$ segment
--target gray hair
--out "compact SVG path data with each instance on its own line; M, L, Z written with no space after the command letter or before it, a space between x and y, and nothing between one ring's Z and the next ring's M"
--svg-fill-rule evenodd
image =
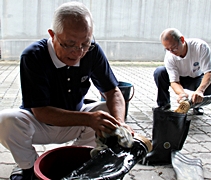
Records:
M161 41L168 41L169 39L169 34L172 38L173 37L174 40L178 42L179 42L181 41L180 37L183 36L182 34L178 29L174 28L169 28L167 29L166 29L161 33L160 38Z
M59 33L59 34L63 32L63 28L65 19L71 17L69 18L74 18L75 21L82 19L80 18L85 19L86 16L89 16L91 21L91 27L89 28L93 29L93 21L91 13L89 10L83 3L77 2L72 1L72 2L65 3L63 4L55 10L53 19L52 24L52 29L55 33Z

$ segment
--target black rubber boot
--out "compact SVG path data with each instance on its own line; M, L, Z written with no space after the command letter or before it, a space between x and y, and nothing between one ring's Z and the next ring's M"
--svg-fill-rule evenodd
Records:
M182 147L187 136L189 129L190 124L190 120L187 120L187 115L185 114L176 113L171 111L163 111L159 109L154 109L153 112L153 121L152 140L153 150L149 153L147 155L140 163L140 164L149 165L158 165L171 164L171 152L175 150L179 150L183 148Z
M148 139L147 141L149 142L143 141L139 139L134 138L134 142L132 148L124 148L117 143L117 138L113 136L108 138L106 144L108 147L107 149L100 151L97 155L87 162L81 167L80 168L75 170L67 176L61 179L63 180L82 179L103 180L107 179L112 180L122 179L129 171L136 164L151 150L151 143Z

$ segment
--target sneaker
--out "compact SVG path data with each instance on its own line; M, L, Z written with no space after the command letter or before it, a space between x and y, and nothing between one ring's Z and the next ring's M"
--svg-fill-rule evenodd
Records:
M193 114L196 115L203 115L204 113L204 112L203 108L199 107L197 108L193 108Z
M169 110L171 108L171 104L169 103L163 106L155 107L157 108L152 108L152 110L158 109L161 110Z
M22 169L18 167L15 167L12 172L10 177L9 180L38 180L38 177L37 179L34 173L34 167L33 167L29 169Z

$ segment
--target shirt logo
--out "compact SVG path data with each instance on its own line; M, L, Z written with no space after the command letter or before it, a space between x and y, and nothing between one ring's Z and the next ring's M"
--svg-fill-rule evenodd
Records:
M200 70L199 62L194 62L193 66L194 66L193 71L195 74L195 72ZM197 68L197 66L198 66L198 67Z
M196 62L192 65L194 66L198 66L199 64L199 62Z
M84 76L81 78L81 82L85 82L87 80L88 76Z

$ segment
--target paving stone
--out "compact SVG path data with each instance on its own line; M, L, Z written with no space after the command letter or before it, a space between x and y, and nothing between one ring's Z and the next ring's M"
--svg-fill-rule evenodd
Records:
M197 139L196 141L193 137L195 136L188 135L186 139L186 143L197 143Z
M197 143L196 144L192 143L187 143L189 144L184 144L186 145L182 148L184 148L190 153L203 153L201 152L205 153L209 152L209 150L203 147L201 144Z
M167 167L159 166L161 167L156 166L156 167L151 166L147 166L143 167L143 166L136 165L128 174L125 179L129 179L130 178L136 180L144 179L149 180L176 180L174 171L173 171L172 167Z
M196 140L198 142L206 142L209 143L205 145L207 145L211 148L210 144L211 146L211 137L208 135L203 133L201 134L196 134L191 137Z
M15 162L12 155L9 151L4 151L6 152L1 152L0 155L0 163L9 164L14 164Z
M14 167L14 165L2 164L0 162L0 180L8 180L9 177Z

